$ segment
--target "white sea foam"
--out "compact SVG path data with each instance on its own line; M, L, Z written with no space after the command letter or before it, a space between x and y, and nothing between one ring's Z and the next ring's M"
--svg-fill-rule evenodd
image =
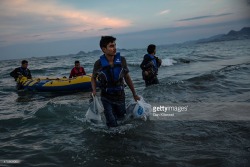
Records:
M164 58L166 59L162 59L162 66L170 66L175 64L176 63L178 62L170 58Z

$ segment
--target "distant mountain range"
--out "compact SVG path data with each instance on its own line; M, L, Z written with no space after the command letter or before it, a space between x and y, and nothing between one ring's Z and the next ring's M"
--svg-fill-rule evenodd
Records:
M191 41L195 43L200 43L217 42L226 41L235 40L239 40L250 39L250 27L245 27L240 30L241 31L236 31L232 30L226 34L222 34L218 35L203 39L195 40L197 41ZM187 43L189 43L188 41Z
M221 34L217 35L207 38L191 41L183 42L186 44L204 43L217 42L225 41L238 40L250 39L250 27L245 27L238 31L233 30L229 31L227 34ZM88 53L100 55L103 54L101 50L92 50L94 51L87 52ZM86 52L82 51L77 52L79 53L73 54L69 54L73 56L76 55L80 56L81 55L85 55L86 53ZM121 52L129 50L132 50L130 49L117 49ZM159 45L158 48L167 46L169 45ZM176 45L174 44L168 44L171 45Z
M81 51L77 52L79 53L73 54L68 54L71 56L75 56L75 55L79 56L84 55L87 53L89 54L93 54L100 55L104 53L100 50L94 50L92 51L87 52ZM120 52L129 51L126 49L122 49L118 48L117 50Z

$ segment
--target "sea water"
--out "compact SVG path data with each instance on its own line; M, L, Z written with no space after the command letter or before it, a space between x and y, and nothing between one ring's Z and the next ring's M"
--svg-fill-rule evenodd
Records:
M250 99L250 40L237 41L231 41L197 44L182 44L167 46L157 46L157 56L162 59L162 65L159 70L159 77L160 84L145 88L141 73L140 64L147 49L120 50L122 55L126 58L128 66L137 94L143 96L144 100L153 107L161 109L171 106L182 107L188 107L186 112L177 112L173 109L169 111L161 111L164 115L152 116L150 120L145 121L135 120L123 125L117 130L112 131L103 126L95 126L84 121L85 115L87 111L91 92L80 92L63 94L59 93L17 92L15 88L15 81L8 75L12 70L20 65L21 59L0 61L0 166L136 166L223 166L227 167L234 166L250 166L250 122L249 115L250 109L249 105ZM93 65L101 53L92 52L80 55L71 55L59 56L27 58L33 78L43 76L56 77L69 76L75 60L79 60L87 73L92 73ZM126 103L132 99L132 95L128 87L126 87ZM161 114L159 110L153 113Z

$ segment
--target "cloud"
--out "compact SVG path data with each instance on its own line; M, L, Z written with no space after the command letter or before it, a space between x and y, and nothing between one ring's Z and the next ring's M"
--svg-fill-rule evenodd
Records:
M32 35L32 37L38 37L42 35L40 35Z
M214 18L224 16L234 14L232 13L223 13L225 14L213 15L208 15L195 17L182 19L176 21L189 21L203 19L210 18Z
M113 29L109 27L105 28L99 29L99 31L105 31Z
M72 7L60 4L55 1L31 0L16 0L11 1L7 0L0 0L0 23L1 21L0 30L0 38L12 42L17 41L37 39L38 35L44 39L69 38L73 36L76 37L86 37L100 34L96 33L100 29L107 30L107 27L114 29L125 28L131 26L131 22L128 20L106 15L95 11L83 10L79 10ZM26 37L29 36L30 38Z
M166 9L168 10L164 10L158 13L158 15L162 15L170 13L170 10Z

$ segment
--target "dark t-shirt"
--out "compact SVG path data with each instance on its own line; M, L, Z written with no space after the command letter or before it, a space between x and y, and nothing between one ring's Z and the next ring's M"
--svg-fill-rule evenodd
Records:
M152 69L153 64L149 64L153 61L152 60L146 53L146 56L145 54L142 62L140 66L143 71L146 71L150 69L151 67ZM159 58L155 56L154 56L156 61L157 67L158 69L161 65L161 63Z
M116 95L110 94L108 94L103 91L101 91L101 97L104 97L110 100L115 101L121 101L125 99L125 94L123 90L120 94L114 94ZM95 62L93 72L92 74L94 78L97 78L98 77L98 73L102 68L100 59L99 59ZM128 67L127 66L126 60L122 55L121 57L121 65L123 69L123 76L125 76L129 71Z
M156 78L157 78L158 73L158 69L161 65L161 61L158 57L154 56L154 57L156 61L157 68L155 70L154 65L152 59L147 53L146 55L145 53L144 58L140 66L140 67L142 70L142 75L144 80L151 81L155 79ZM144 74L146 74L143 72L147 71L149 73L146 77Z
M19 67L15 69L10 73L10 77L11 76L15 78L16 81L19 75L22 75L28 78L29 79L31 79L32 78L30 70L28 68L26 69L21 68L23 67Z

